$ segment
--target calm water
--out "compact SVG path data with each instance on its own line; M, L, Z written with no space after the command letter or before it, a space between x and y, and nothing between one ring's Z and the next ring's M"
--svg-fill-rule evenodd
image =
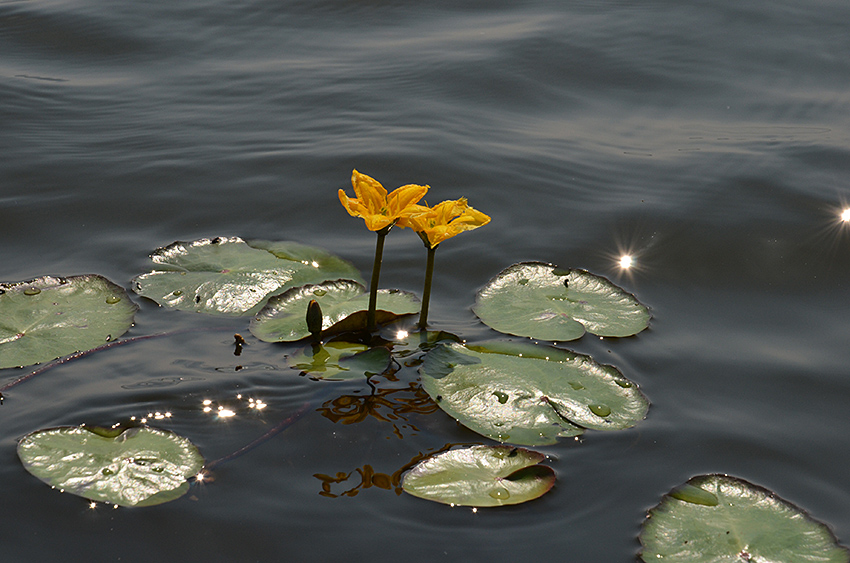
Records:
M618 367L652 399L649 417L635 428L544 448L559 476L555 490L532 504L493 510L454 509L362 484L357 469L392 474L417 456L454 443L485 443L440 412L404 413L393 419L336 424L318 410L329 399L370 394L360 382L328 386L297 376L285 366L290 348L251 340L239 359L232 354L232 332L246 333L247 322L166 311L144 301L128 337L175 329L216 329L132 344L59 367L10 391L0 411L0 473L3 501L0 529L4 561L458 561L552 560L591 563L635 560L640 522L662 494L696 474L722 471L768 487L830 525L841 541L850 543L850 376L847 328L850 232L837 218L850 196L850 5L844 0L597 1L427 2L276 1L0 1L0 281L97 272L120 284L149 269L148 252L173 241L225 235L306 242L332 249L368 274L375 238L339 206L336 193L356 167L392 188L405 183L429 183L429 203L462 196L494 218L491 225L443 244L438 254L431 323L471 340L496 337L468 310L480 285L517 260L542 260L610 276L653 308L652 328L635 338L603 341L588 336L568 346ZM53 491L25 472L14 453L17 438L38 428L85 423L105 425L158 411L173 413L162 425L192 439L210 460L229 455L308 403L309 411L283 434L215 470L216 479L177 501L150 509L88 509L85 500ZM387 240L382 285L420 292L425 253L410 231L393 232ZM378 386L390 401L415 399L416 372L409 369ZM203 398L234 406L238 415L223 425L200 412ZM625 249L634 253L638 267L627 276L617 270L615 257ZM323 497L318 474L352 473ZM244 408L235 394L261 398L270 406L259 414ZM23 373L5 369L0 385Z

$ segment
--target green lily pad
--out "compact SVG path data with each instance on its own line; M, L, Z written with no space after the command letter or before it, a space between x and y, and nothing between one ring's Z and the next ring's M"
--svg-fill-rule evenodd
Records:
M518 504L538 498L550 490L555 482L555 473L550 467L538 464L546 458L543 454L525 449L506 446L490 446L478 445L443 452L426 459L414 466L404 477L402 487L405 492L417 497L455 506L487 507Z
M660 504L649 511L649 517L644 521L639 538L643 548L640 556L644 562L662 561L675 563L766 562L802 562L847 563L850 559L850 551L837 544L837 540L827 526L813 519L801 509L777 496L773 492L738 478L715 474L697 476L664 496Z
M614 367L597 363L591 357L553 347L536 345L528 342L504 342L494 341L475 345L443 344L427 354L420 370L423 388L442 409L465 426L482 435L498 441L524 445L554 444L559 437L570 437L582 434L586 429L603 430L618 430L632 427L645 417L650 403L636 385L627 379Z
M508 267L487 283L479 293L473 310L482 322L499 332L551 341L570 341L581 337L586 331L599 336L612 337L624 337L634 335L648 327L650 316L649 310L631 294L604 278L579 269L561 269L549 264L534 262L525 262Z
M17 447L17 453L27 471L53 487L91 500L124 506L150 506L170 501L182 496L189 488L188 478L198 473L205 463L203 458L195 446L188 440L168 431L146 427L135 427L116 434L102 429L91 429L84 427L62 427L36 431L21 439Z
M151 254L151 258L157 270L133 278L133 288L138 294L151 299L165 307L211 314L232 315L255 314L270 295L278 294L297 286L342 278L360 280L359 274L353 265L321 249L292 242L245 241L237 237L218 237L190 242L178 241Z
M314 379L338 381L362 378L369 375L374 375L382 373L388 369L390 365L391 358L389 349L381 346L370 348L364 344L333 341L323 344L318 344L306 347L288 357L289 366Z
M288 342L300 340L311 335L306 319L307 306L311 300L317 301L322 311L322 334L340 333L365 329L369 297L364 286L356 281L342 279L294 288L278 296L274 296L251 322L249 329L258 339L268 342ZM384 289L378 291L376 321L381 324L394 320L400 316L418 313L420 306L419 298L408 292Z
M31 365L94 348L125 333L133 325L133 317L139 306L133 303L124 289L101 276L92 274L64 278L47 276L24 282L0 283L0 368Z

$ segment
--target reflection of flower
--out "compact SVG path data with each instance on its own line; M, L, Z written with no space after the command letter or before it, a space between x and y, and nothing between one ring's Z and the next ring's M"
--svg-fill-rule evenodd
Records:
M411 382L407 388L397 388L377 389L369 396L344 395L325 403L317 410L324 416L335 423L350 424L358 423L371 416L379 420L392 423L396 435L401 439L401 433L394 421L399 420L407 421L407 414L429 414L435 412L439 408L422 389L418 384ZM401 396L392 397L390 396L400 392Z
M474 229L489 223L491 217L469 206L465 198L460 199L445 201L430 208L425 206L415 205L409 214L400 218L397 224L401 227L410 227L419 235L428 248L436 248L441 242L462 232Z
M411 184L400 187L388 194L386 190L378 181L353 169L352 178L352 185L357 198L349 198L341 188L339 192L339 199L350 215L363 218L368 229L372 231L379 231L394 224L415 209L417 202L428 192L429 187Z
M423 460L427 458L462 444L453 444L449 443L433 453L419 453L403 466L391 474L375 472L373 467L369 464L348 473L338 471L335 476L316 473L312 476L322 481L322 490L319 495L331 498L338 498L342 496L354 497L363 489L374 487L386 490L393 490L396 495L401 495L403 491L401 484L403 474ZM342 483L348 480L355 472L360 475L361 482L349 489L336 494L331 491L332 485Z

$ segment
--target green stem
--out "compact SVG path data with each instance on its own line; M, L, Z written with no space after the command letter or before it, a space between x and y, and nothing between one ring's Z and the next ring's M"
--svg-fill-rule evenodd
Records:
M427 261L426 268L425 283L423 291L421 311L418 325L420 329L424 330L427 326L427 322L433 274L435 254L437 248L436 246L432 248L427 246Z
M376 317L377 294L382 260L382 256L384 244L384 240L389 231L392 226L388 226L376 232L378 237L376 247L375 256L370 286L370 290L369 305L367 319L367 330L371 332L375 330L376 326Z

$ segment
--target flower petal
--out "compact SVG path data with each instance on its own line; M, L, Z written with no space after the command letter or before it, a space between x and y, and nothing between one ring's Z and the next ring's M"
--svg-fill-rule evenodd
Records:
M429 186L410 184L396 189L387 196L387 205L390 215L397 218L408 215L416 210L419 206L415 204L427 193Z
M369 176L360 173L355 169L353 171L351 180L356 196L371 213L380 213L387 205L387 191L381 184Z

